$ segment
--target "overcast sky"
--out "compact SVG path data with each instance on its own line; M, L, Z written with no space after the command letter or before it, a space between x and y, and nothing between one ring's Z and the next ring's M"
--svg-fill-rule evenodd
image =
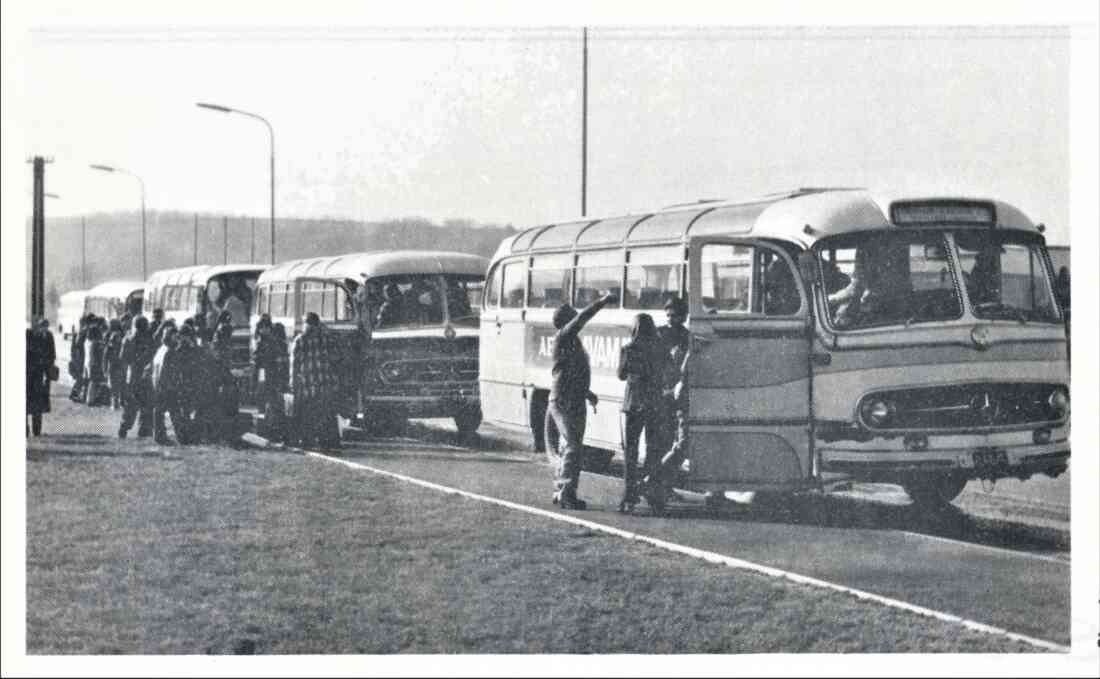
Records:
M52 155L46 188L63 196L47 208L54 215L136 208L140 195L135 181L86 169L89 162L123 166L144 178L149 208L267 215L269 135L260 121L198 109L194 102L210 101L266 116L275 129L277 214L300 217L334 216L370 220L417 215L437 219L459 217L524 226L580 214L581 29L294 29L206 30L42 28L34 32L25 55L26 153ZM865 186L882 190L924 189L1003 198L1050 226L1050 242L1067 241L1069 214L1069 31L1062 28L831 28L621 29L595 27L589 33L589 214L612 214L704 198L751 195L805 185Z

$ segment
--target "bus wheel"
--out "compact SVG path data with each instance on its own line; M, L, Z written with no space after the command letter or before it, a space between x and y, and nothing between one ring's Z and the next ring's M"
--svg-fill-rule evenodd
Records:
M929 474L910 477L902 482L902 486L915 506L926 508L946 507L962 492L968 481L966 477L958 474Z
M482 421L482 413L480 407L476 406L464 408L452 417L459 432L464 435L468 435L476 432Z
M366 414L363 421L364 428L370 435L377 436L393 436L402 432L406 423L406 419L391 411L374 411Z

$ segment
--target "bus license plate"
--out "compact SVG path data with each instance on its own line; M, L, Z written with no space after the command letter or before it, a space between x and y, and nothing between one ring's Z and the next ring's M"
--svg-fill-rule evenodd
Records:
M1004 467L1009 465L1006 451L997 449L984 449L982 450L977 450L973 452L973 463L976 468Z

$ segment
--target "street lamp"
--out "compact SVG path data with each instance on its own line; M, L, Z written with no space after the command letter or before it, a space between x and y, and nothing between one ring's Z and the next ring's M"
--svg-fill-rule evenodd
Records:
M197 102L198 107L224 113L235 113L256 119L264 123L269 131L270 145L270 251L271 263L275 264L275 145L273 128L269 122L263 117L253 113L225 106L209 103Z
M145 185L141 177L127 170L120 168L99 164L92 164L89 168L105 172L118 173L132 177L138 180L141 188L141 240L142 262L142 280L147 279L146 233Z

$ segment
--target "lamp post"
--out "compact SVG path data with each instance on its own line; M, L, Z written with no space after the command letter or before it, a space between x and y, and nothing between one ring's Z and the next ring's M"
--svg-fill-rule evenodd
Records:
M147 263L146 230L145 185L143 180L137 175L125 169L99 164L92 164L89 168L105 172L118 173L126 175L138 180L141 190L141 241L142 263L142 280L147 279Z
M197 102L198 107L223 113L235 113L256 119L264 123L268 129L270 142L270 253L271 263L275 264L275 245L276 241L275 234L275 145L273 128L268 120L257 114L217 104Z

